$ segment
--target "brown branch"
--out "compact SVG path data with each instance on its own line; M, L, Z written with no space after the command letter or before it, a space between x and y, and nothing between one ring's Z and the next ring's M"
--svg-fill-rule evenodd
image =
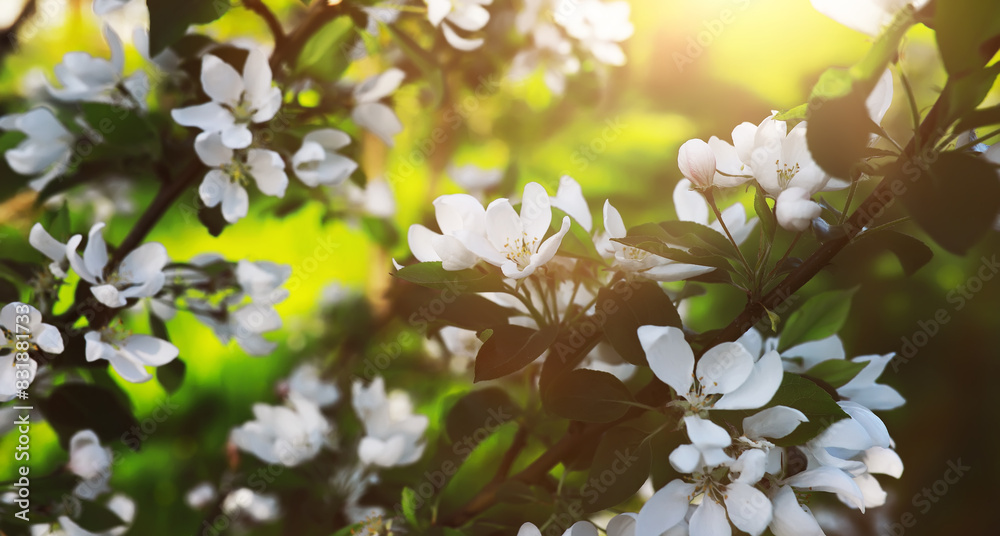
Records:
M505 453L498 466L497 471L492 482L501 482L506 479L514 462L527 444L528 432L528 428L523 424L519 424L518 429L509 448Z
M263 0L243 0L243 7L258 14L264 20L268 27L274 38L276 49L282 46L286 38L285 33L279 21L275 15L263 2Z

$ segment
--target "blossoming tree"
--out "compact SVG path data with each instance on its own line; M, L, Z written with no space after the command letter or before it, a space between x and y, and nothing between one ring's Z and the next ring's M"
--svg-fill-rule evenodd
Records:
M904 463L879 413L905 405L904 395L879 380L894 354L854 356L837 334L850 323L851 297L867 288L804 288L850 246L870 243L894 252L908 275L929 262L934 247L962 256L993 230L1000 206L1000 152L981 143L997 136L998 108L986 100L999 72L1000 6L989 1L812 2L816 10L873 40L855 65L823 71L804 103L736 125L731 133L679 143L671 197L647 196L642 210L608 192L589 192L583 176L529 177L515 163L492 169L453 162L457 131L474 132L483 144L492 130L469 108L530 79L555 102L617 76L634 28L623 0L390 0L267 2L94 0L91 12L110 54L69 51L36 85L2 100L0 244L0 431L22 413L54 432L47 440L59 463L15 469L0 498L2 534L118 534L172 530L142 521L162 500L128 496L115 486L120 457L171 443L171 410L145 417L133 407L139 384L158 384L167 394L205 379L186 373L200 358L174 327L193 319L237 355L270 356L289 365L266 398L239 408L223 397L205 403L200 426L227 428L222 436L206 434L198 463L171 451L169 489L181 489L196 534L554 534L627 536L825 533L832 518L885 505L887 480L901 477ZM225 243L234 230L260 217L284 218L315 206L321 222L338 221L362 230L377 247L366 266L374 282L367 294L329 280L311 308L323 321L308 343L284 344L281 308L303 278L280 258L236 258L149 238L183 228ZM427 168L428 213L397 213L396 193L406 185L384 162L415 119L395 109L396 97L417 94L420 115L437 111L431 149L408 155L407 169ZM900 64L905 37L914 26L933 27L944 82L931 91L912 82ZM692 302L737 293L740 310L717 309L705 330L691 326ZM235 16L267 28L266 37L225 38ZM38 7L30 0L7 32L16 39ZM903 138L885 124L893 115L912 121ZM342 261L317 247L314 267ZM543 144L561 125L543 126L531 143ZM459 189L438 185L441 172L451 176ZM17 478L31 474L30 495Z

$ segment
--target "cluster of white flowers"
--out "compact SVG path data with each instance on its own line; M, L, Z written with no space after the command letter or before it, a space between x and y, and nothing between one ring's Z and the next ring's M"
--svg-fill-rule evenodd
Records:
M732 144L713 136L707 142L697 139L689 140L679 148L678 162L681 172L698 190L735 187L753 179L771 197L775 199L775 214L780 225L788 230L805 231L821 211L821 207L811 197L819 192L842 189L848 186L847 177L835 178L829 176L813 159L806 140L807 121L802 121L790 128L786 122L775 118L777 112L773 112L758 125L743 122L732 131ZM887 69L866 100L869 116L875 124L880 124L892 101L892 73Z
M555 94L561 94L565 91L566 77L581 70L581 59L574 49L604 65L620 66L625 64L626 56L620 44L633 34L634 28L629 19L631 6L625 1L579 0L525 0L524 9L517 14L515 24L518 32L531 37L532 48L519 52L513 59L509 74L512 79L519 80L528 76L540 67L544 69L544 80L548 88Z

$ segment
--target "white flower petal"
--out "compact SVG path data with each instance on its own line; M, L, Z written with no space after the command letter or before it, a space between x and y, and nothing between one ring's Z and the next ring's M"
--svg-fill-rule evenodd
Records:
M695 363L694 355L690 346L686 341L682 330L674 327L648 326L640 326L637 331L638 337L646 356L647 361L657 378L673 388L680 397L689 393L693 384L693 375Z

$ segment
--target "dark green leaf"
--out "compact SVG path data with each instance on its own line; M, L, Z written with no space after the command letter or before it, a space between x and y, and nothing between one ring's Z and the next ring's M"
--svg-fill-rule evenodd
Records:
M168 393L174 393L182 386L186 372L186 365L183 360L178 357L165 365L160 366L156 368L156 376L157 380Z
M404 487L401 496L402 511L407 522L414 528L418 528L420 527L416 512L418 500L417 499L417 494L410 487Z
M445 423L445 429L452 443L461 443L469 440L482 441L485 436L476 432L483 430L490 433L500 426L513 420L521 411L520 407L501 389L494 387L490 387L469 392L458 400L449 411Z
M27 263L38 263L43 261L44 257L36 250L32 247L22 232L12 227L6 225L0 224L0 257Z
M953 77L949 79L945 89L942 94L947 103L945 117L942 123L949 124L954 121L966 117L978 107L988 95L1000 71L1000 63L986 68L973 71L963 76Z
M963 153L947 152L940 155L924 169L904 165L903 170L913 172L910 185L904 184L904 192L899 196L916 222L940 245L950 252L960 255L967 251L990 230L1000 207L1000 183L997 179L997 171L986 159Z
M754 202L754 208L757 216L765 233L765 237L769 240L773 240L774 235L776 228L776 217L766 200L766 193L763 188L757 184Z
M189 26L196 24L205 24L215 21L227 12L232 4L229 0L147 0L150 24L149 37L149 54L154 57L167 47L171 45L185 34Z
M449 289L455 292L506 292L502 276L497 270L493 269L483 272L473 268L455 271L448 271L443 269L442 262L424 262L406 266L395 273L396 277L425 287L439 289Z
M621 281L612 288L603 288L598 292L597 311L606 315L604 330L606 338L622 358L635 365L646 366L646 359L638 338L637 331L640 326L649 325L682 327L681 320L671 300L656 282L636 280L630 283Z
M543 392L543 402L549 411L560 417L587 422L611 422L621 417L627 412L634 400L629 390L618 378L606 372L587 369L577 369L563 374L554 380L551 386Z
M935 2L934 25L938 46L946 69L951 76L961 76L984 67L1000 47L1000 3L991 1L971 0L947 0Z
M211 207L207 207L199 197L197 201L197 215L198 219L206 228L213 237L218 237L229 224L225 219L222 213L221 204Z
M606 431L601 440L591 466L588 481L581 490L584 511L593 512L615 507L632 497L650 475L651 459L651 449L646 433L624 425Z
M84 118L89 125L100 133L105 143L113 145L116 156L131 150L141 150L148 153L152 149L159 148L156 131L152 124L135 109L118 106L111 104L95 102L86 102L80 104ZM131 149L141 145L142 149Z
M845 385L867 366L868 362L854 362L842 359L832 359L822 362L814 366L807 371L804 375L818 379L828 384L835 389Z
M38 400L39 404L48 422L55 430L64 449L68 447L71 437L80 430L92 429L104 443L118 443L133 427L137 427L138 423L132 413L107 389L93 385L80 383L70 383L57 386L49 397ZM138 441L126 443L132 450L138 450Z
M494 333L483 345L476 356L474 382L496 379L516 372L535 361L543 353L552 346L558 333L558 326L547 326L538 331L533 329L515 325L502 325L494 328Z
M890 230L886 230L866 235L862 235L864 240L873 243L876 249L886 249L892 252L898 259L904 272L909 277L931 260L933 256L933 251L921 241L909 235Z
M824 292L816 295L807 300L800 308L789 316L780 336L778 350L783 351L793 346L806 342L823 339L837 333L845 322L849 312L853 295L858 289L854 288L849 290L836 290Z
M106 531L118 527L123 526L125 523L118 515L105 506L92 501L80 501L81 511L79 516L75 518L75 522L81 527L90 532L97 533Z

